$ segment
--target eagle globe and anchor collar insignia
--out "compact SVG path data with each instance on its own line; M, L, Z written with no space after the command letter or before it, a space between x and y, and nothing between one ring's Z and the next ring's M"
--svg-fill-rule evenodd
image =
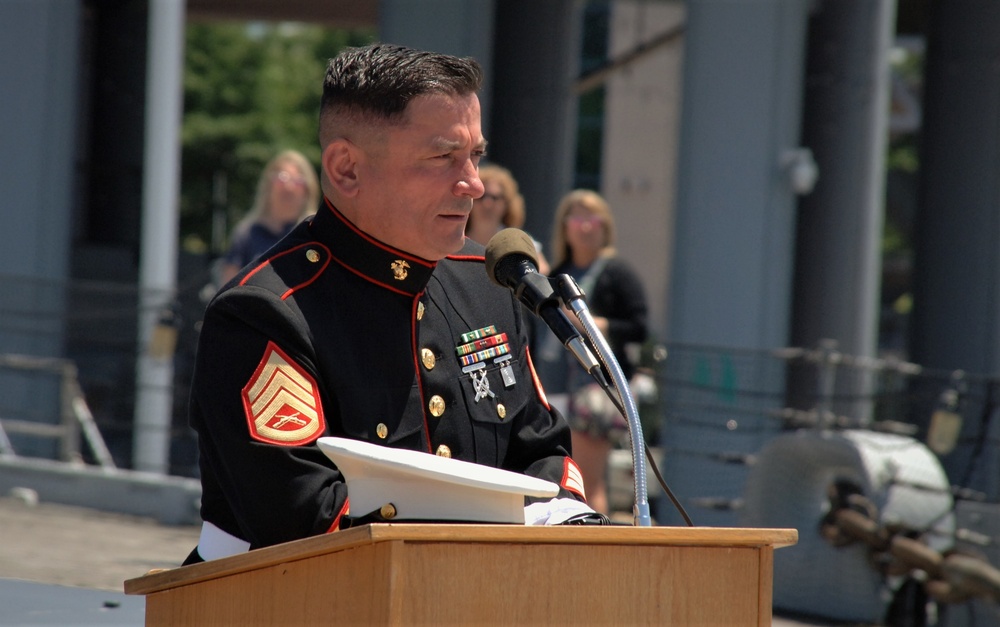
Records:
M456 347L456 353L462 366L462 371L470 376L470 381L475 395L473 400L477 403L484 398L496 398L487 377L486 362L492 360L494 364L501 366L501 377L505 388L512 388L516 382L510 362L512 358L507 334L498 332L494 324L462 334L461 341Z
M402 281L406 279L408 275L409 264L405 260L397 259L390 264L390 268L393 274L393 278L398 281Z
M325 421L315 379L275 344L269 341L262 358L250 380L242 390L242 399L251 437L259 441L286 446L296 446L309 443L323 434L325 430Z

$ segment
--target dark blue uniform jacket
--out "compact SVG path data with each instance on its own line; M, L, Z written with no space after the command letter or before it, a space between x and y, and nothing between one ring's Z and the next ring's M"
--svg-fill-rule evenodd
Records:
M201 331L189 416L199 436L203 519L256 548L336 530L348 512L348 493L341 474L315 444L317 437L332 435L444 455L542 478L562 485L560 496L582 499L569 457L570 432L565 420L547 404L530 362L521 308L509 291L490 283L484 268L483 248L470 240L458 254L432 263L382 244L358 230L325 200L318 211L220 291L208 307ZM484 393L483 374L490 390Z

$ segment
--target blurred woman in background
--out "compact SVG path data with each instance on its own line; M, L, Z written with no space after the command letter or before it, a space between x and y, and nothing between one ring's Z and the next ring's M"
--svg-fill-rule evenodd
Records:
M275 244L303 219L316 211L319 200L319 182L314 168L304 155L294 150L286 150L273 157L266 165L258 181L254 202L249 212L234 228L231 235L229 248L222 259L220 269L220 285L227 283L245 265Z
M625 344L645 342L647 335L647 305L641 280L632 268L615 253L616 232L614 219L607 201L595 191L579 189L571 192L562 198L555 214L551 250L552 275L566 274L573 277L585 294L588 307L596 325L607 340L627 380L632 378L634 367L627 359ZM609 514L606 478L608 459L611 449L627 432L627 422L597 383L577 364L550 332L539 344L538 371L548 398L567 418L573 431L572 457L580 466L589 505L599 512ZM571 320L578 324L575 315L569 314Z

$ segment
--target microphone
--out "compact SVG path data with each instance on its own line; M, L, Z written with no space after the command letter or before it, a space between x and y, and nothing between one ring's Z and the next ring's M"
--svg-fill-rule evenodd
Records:
M561 310L560 301L547 277L538 273L534 242L525 232L514 228L507 228L500 231L489 240L486 247L486 269L490 279L499 285L512 290L516 298L546 323L558 339L574 356L588 373L606 383L600 364L586 345L580 333Z
M566 298L571 301L574 312L587 331L608 367L615 384L613 389L609 383L600 364L590 350L579 332L562 311L560 304L562 299L556 295L550 280L537 272L534 242L525 232L508 227L492 237L486 247L486 269L490 279L499 285L512 290L516 298L547 324L556 336L609 395L619 409L624 409L633 446L632 454L635 491L635 521L638 526L647 526L651 524L646 483L645 467L641 456L635 453L639 442L645 446L637 410L626 379L609 346L597 328L582 302L582 293L569 276L562 275L560 279Z

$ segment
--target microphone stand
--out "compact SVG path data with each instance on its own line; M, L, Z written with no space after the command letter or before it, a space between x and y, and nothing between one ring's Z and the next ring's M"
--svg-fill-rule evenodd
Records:
M643 446L645 442L637 408L627 380L609 345L597 327L585 301L584 295L574 279L568 275L563 274L553 279L561 301L571 309L584 328L585 334L612 378L613 388L609 387L603 376L594 377L612 399L618 407L624 407L629 429L634 476L634 489L635 497L633 510L635 526L651 526L651 518L649 506L645 464L642 455L637 453L637 446Z

